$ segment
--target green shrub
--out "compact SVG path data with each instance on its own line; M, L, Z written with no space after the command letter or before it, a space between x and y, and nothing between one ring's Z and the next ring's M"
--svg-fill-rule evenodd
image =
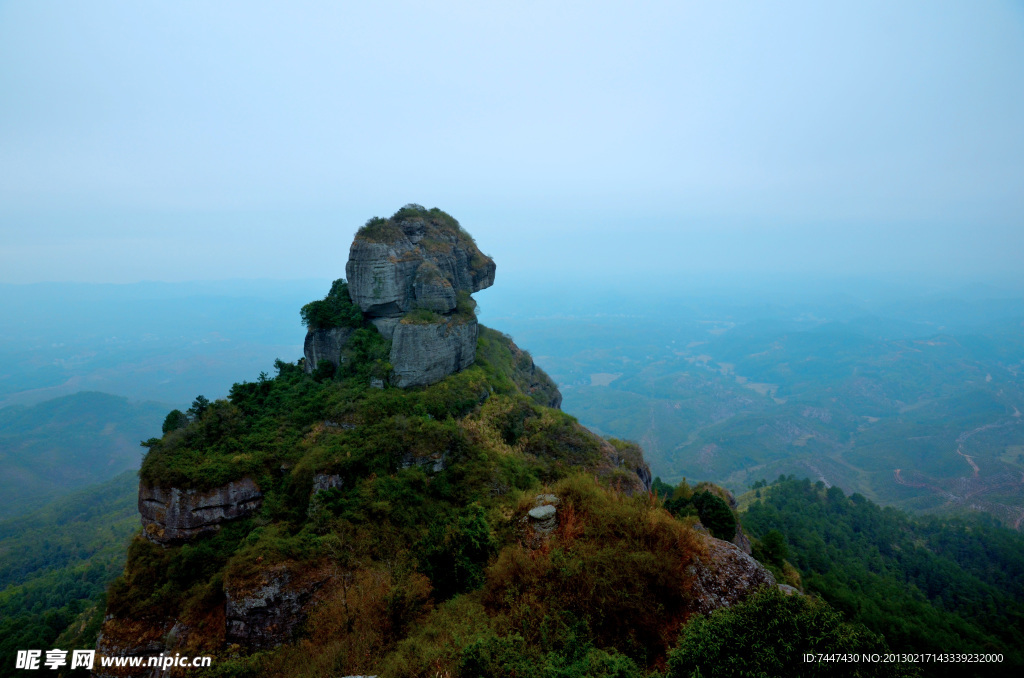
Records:
M324 299L311 302L301 307L300 314L303 324L312 330L343 327L358 328L363 326L363 316L360 308L352 302L348 290L347 282L343 279L333 281L330 291Z
M465 290L459 290L456 295L456 307L454 317L464 322L475 319L478 305L469 292Z
M401 230L395 223L390 220L378 217L374 217L370 219L357 231L356 238L367 240L372 242L389 243L393 243L404 236Z
M756 554L762 562L776 566L778 568L783 568L789 555L784 535L779 530L773 529L768 532L760 541Z
M719 497L707 491L701 491L693 495L692 502L696 509L701 522L711 533L714 537L728 541L736 535L736 520L727 503Z
M915 671L901 665L881 663L805 663L804 653L878 653L884 655L887 650L883 639L862 626L847 623L823 601L800 595L785 595L776 587L768 587L756 593L742 603L694 618L683 629L676 648L669 653L667 678L755 676L899 676L916 675Z
M496 540L488 522L483 507L474 503L454 519L445 516L431 524L429 532L416 550L421 553L421 566L424 573L430 578L436 592L442 599L480 587L484 581L484 566L496 550Z
M404 315L401 322L405 324L413 324L420 325L437 324L445 320L442 316L434 311L422 308L411 310Z
M162 428L162 432L165 434L171 431L181 429L188 425L189 421L187 415L178 409L174 409L168 414L163 423Z
M350 337L342 351L342 361L338 371L339 376L355 377L358 382L365 385L371 377L387 381L393 368L390 362L391 342L385 339L373 326L356 330Z

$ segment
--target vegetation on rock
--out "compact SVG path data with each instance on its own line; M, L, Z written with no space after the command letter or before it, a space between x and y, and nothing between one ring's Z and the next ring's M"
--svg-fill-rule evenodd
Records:
M652 489L664 498L666 509L676 516L697 516L702 524L714 537L728 541L733 539L737 531L737 519L726 501L720 496L721 490L707 483L698 484L696 491L690 488L685 479L675 487L666 484L658 478L654 481ZM717 493L710 490L719 490Z
M353 303L349 295L347 282L343 279L334 280L328 293L323 300L316 300L305 305L300 309L301 322L311 330L326 329L341 327L359 328L363 326L363 315L358 306Z
M477 249L473 238L454 217L438 208L427 209L421 205L410 203L399 209L390 218L372 217L357 231L356 238L381 243L393 243L404 235L400 224L411 222L421 222L426 230L423 242L426 247L443 247L443 236L454 236L458 242L469 249Z
M364 376L381 336L364 328L367 349L354 352L334 377L319 379L278 360L276 376L233 386L229 398L207 404L199 416L154 442L139 474L145 483L176 488L212 488L246 475L255 479L264 495L257 513L224 525L218 533L178 546L161 547L138 536L130 547L124 576L111 586L104 642L140 637L140 619L157 635L173 620L187 629L179 647L218 654L218 675L318 675L324 671L365 674L386 665L393 675L426 675L441 665L451 672L506 671L518 666L545 666L545 675L636 674L659 666L689 613L689 570L703 537L665 511L659 498L645 493L623 494L615 489L620 479L645 468L639 447L622 441L603 441L562 412L543 406L551 396L533 388L544 375L505 335L485 329L479 337L476 364L431 386L409 390L370 387ZM291 586L310 603L292 625L300 632L275 651L251 647L245 655L224 654L225 630L217 615L227 596L237 600L265 586ZM527 514L540 493L559 498L554 531L536 534ZM454 637L446 626L453 609L467 610L466 636ZM332 489L314 491L317 474L343 479Z

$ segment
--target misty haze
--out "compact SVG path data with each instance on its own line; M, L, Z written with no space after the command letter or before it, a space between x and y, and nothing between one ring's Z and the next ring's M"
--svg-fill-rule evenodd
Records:
M212 656L212 669L171 668L171 676L627 676L843 674L850 666L807 656L914 653L889 664L859 663L866 675L1015 675L1024 660L1024 8L1018 3L656 4L639 7L528 3L498 9L460 2L356 7L317 2L297 8L261 3L146 5L114 2L64 8L2 3L0 10L0 313L0 676L29 675L30 651L96 649L95 675L149 675L142 669L100 667L100 657ZM749 634L772 619L787 631Z

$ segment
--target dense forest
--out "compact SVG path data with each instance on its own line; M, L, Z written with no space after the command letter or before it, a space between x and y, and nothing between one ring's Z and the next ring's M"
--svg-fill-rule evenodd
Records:
M858 494L847 496L837 488L788 477L767 486L760 482L744 499L753 501L743 514L743 524L760 541L754 554L778 571L787 559L799 570L805 591L824 600L847 617L884 636L889 645L900 652L1001 652L1008 664L1020 666L1024 660L1024 538L983 514L973 518L912 517L896 509L880 507ZM963 667L930 667L929 673L963 675ZM984 667L978 675L988 675L992 668Z
M112 580L124 570L125 546L138 529L137 497L137 478L135 472L126 472L105 483L77 492L23 517L0 522L0 658L0 676L22 674L13 668L16 650L61 648L65 649L94 647L106 604L106 590Z

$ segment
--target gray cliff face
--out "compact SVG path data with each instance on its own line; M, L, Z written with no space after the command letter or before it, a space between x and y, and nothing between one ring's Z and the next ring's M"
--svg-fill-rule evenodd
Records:
M247 516L257 510L262 502L262 493L252 478L244 478L210 490L203 490L155 487L140 481L138 504L144 536L151 541L161 544L189 541L202 534L217 531L223 523Z
M430 324L412 324L400 323L395 326L392 338L391 361L393 368L391 383L400 387L428 385L436 382L451 374L468 368L475 361L478 327L476 320L464 321L449 318L440 323Z
M293 582L290 573L281 567L262 572L260 585L253 590L241 591L233 589L230 585L225 587L226 607L226 640L228 644L236 643L251 649L270 648L291 640L306 618L307 605L318 588L323 584L323 580L300 583Z
M308 330L304 344L304 353L305 359L304 370L311 375L322 361L327 361L338 367L341 362L341 351L354 331L354 329L346 327Z
M351 246L346 271L351 299L367 314L374 317L396 317L416 308L423 308L444 314L455 309L457 291L472 293L492 286L496 266L492 259L483 255L472 241L455 231L435 226L428 218L415 217L392 224L386 240L377 240L365 235L358 235Z
M351 298L365 313L375 316L398 316L410 310L411 284L422 259L416 256L415 247L408 241L389 244L357 240L351 245L349 259L345 268Z

